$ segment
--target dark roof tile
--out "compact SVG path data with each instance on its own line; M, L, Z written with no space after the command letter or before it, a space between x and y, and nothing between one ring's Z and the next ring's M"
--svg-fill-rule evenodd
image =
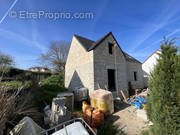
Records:
M88 50L89 51L93 50L95 48L101 43L105 40L103 39L105 39L111 34L113 33L111 32L110 32L95 42Z
M126 60L130 62L132 62L141 63L141 62L137 60L133 57L123 51L123 53L125 57Z
M86 38L76 35L74 35L81 44L86 50L87 52L88 50L95 42Z

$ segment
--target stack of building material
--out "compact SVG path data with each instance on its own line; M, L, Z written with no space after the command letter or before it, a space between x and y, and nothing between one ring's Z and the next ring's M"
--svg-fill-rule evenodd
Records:
M64 92L62 93L58 93L57 97L65 97L66 99L65 106L68 108L66 109L72 112L74 107L74 94L70 92Z
M50 120L51 122L51 126L59 124L68 120L70 120L71 116L71 112L67 110L67 109L66 105L65 107L66 99L65 97L56 97L58 98L53 98L51 110Z
M50 120L51 110L49 105L48 105L43 109L44 113L44 123L45 125L49 125L50 124Z
M72 92L74 93L75 101L81 101L89 99L88 98L88 89L86 88L77 88Z
M131 81L130 83L130 87L134 90L136 89L136 82L135 81Z
M113 99L112 92L105 90L101 89L97 89L99 90L96 90L90 93L91 105L92 107L97 108L104 111L106 114L112 114L114 111L114 103Z

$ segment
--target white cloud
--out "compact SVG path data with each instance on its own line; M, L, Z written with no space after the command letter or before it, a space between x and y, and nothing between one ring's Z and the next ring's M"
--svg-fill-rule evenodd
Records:
M135 39L134 44L130 51L131 52L135 51L139 46L141 46L142 43L148 39L158 31L161 29L162 29L166 26L174 22L175 22L180 19L180 18L178 18L174 19L174 17L180 10L180 9L176 7L172 8L172 4L173 5L176 3L171 3L171 5L169 4L167 4L166 10L162 13L159 15L159 17L154 20L155 24L158 24L156 25L152 24L145 26L144 27L141 32L143 34L140 34L136 40Z
M164 38L157 40L148 46L142 49L138 50L139 53L142 53L146 51L159 43L159 46L161 41L162 43L163 39ZM180 28L178 29L177 29L170 33L164 36L167 38L168 38L180 32Z
M40 39L39 36L40 35L38 30L37 21L38 20L33 20L32 18L31 23L31 27L32 25L31 31L32 29L31 33L32 37L32 41L33 41L39 49L40 47L42 51L44 52L48 49L47 48L40 44L39 44L38 40ZM30 10L34 10L34 5L33 1L26 1L26 3L28 7Z
M27 46L31 47L35 47L41 50L42 52L46 51L47 48L39 43L39 42L31 40L30 40L27 38L21 35L7 30L3 29L0 28L0 36L5 38L17 41L22 43Z

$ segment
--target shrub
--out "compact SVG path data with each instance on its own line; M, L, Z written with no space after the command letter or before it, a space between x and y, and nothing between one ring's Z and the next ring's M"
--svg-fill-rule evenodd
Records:
M117 126L113 124L113 121L111 120L105 120L105 123L101 126L98 128L97 133L99 135L116 135L117 133L121 135L126 135L121 129L119 130Z
M42 82L39 87L35 92L35 96L38 101L41 105L44 104L44 105L49 104L51 104L52 100L53 97L57 97L56 96L59 92L63 92L67 90L64 87L64 79L63 75L53 75L49 77L42 81Z
M5 87L9 89L18 89L22 87L23 86L21 81L10 81L8 82L2 82L1 84ZM30 81L25 81L24 86L25 89L30 88L32 86L32 82Z
M149 82L150 93L150 97L147 102L147 113L149 118L153 123L152 131L157 135L179 135L180 133L180 101L178 95L180 92L180 57L177 48L173 46L173 42L171 41L164 41L163 45L161 47L162 52L158 61L158 63L155 68L152 74L151 75Z
M30 90L29 92L25 94L22 97L19 93L17 100L16 98L16 104L15 108L14 108L12 113L10 114L8 118L9 120L10 121L16 125L18 122L26 116L30 117L39 124L43 123L41 122L43 118L43 114L39 111L39 107L37 106L36 105L36 104L33 99L33 96Z
M64 87L64 77L61 75L53 75L44 80L42 82L40 85L42 88L47 89L57 89L61 90L62 87Z
M141 135L150 135L149 130L143 130L141 133Z
M15 101L17 96L20 91L20 88L18 91L14 91L13 94L7 94L8 90L6 87L1 87L0 90L1 91L0 94L0 129L1 129L0 131L0 135L2 135L4 130L6 127L5 125L8 119L9 115L11 115L11 114L13 111L15 107Z
M5 87L0 87L0 126L0 135L7 134L9 134L9 132L23 117L28 116L30 117L37 122L39 123L37 124L41 124L43 120L43 116L42 113L39 112L38 107L37 107L33 104L32 103L33 100L32 99L31 91L30 91L26 94L21 95L20 93L22 92L22 88L9 92L9 89ZM0 84L1 86L1 81Z

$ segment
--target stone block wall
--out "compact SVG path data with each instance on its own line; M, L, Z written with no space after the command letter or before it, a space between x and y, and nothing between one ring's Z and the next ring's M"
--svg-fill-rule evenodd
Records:
M73 90L77 88L85 87L89 89L90 90L94 90L94 85L93 60L93 51L89 52L86 51L75 37L73 37L69 52L66 65L65 68L65 87L69 89L69 90Z
M143 74L142 65L141 63L129 62L127 62L127 70L128 82L130 82L134 83L136 88L143 88L144 86ZM137 72L137 81L134 80L134 72Z
M127 76L126 65L126 61L123 54L121 50L114 40L112 36L111 35L105 39L98 47L94 49L94 88L95 90L99 88L100 85L100 88L104 89L106 88L105 85L108 89L108 69L114 69L115 71L115 77L116 91L113 92L113 96L117 96L120 92L120 90L124 90L127 91L128 87ZM108 44L110 43L113 43L114 45L114 49L113 54L109 54L109 48ZM125 92L126 96L128 96L128 92Z

